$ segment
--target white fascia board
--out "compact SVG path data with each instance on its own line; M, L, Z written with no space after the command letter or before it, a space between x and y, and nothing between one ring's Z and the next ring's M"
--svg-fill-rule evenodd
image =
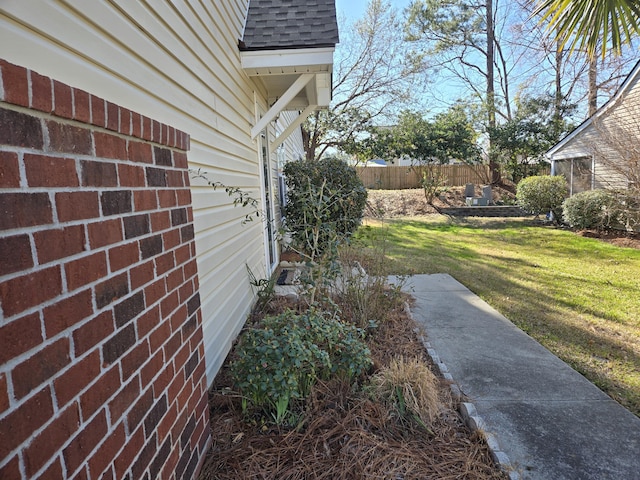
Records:
M279 75L283 73L332 71L333 61L333 55L335 48L331 47L320 48L284 49L278 50L240 51L241 67L251 76L274 75Z

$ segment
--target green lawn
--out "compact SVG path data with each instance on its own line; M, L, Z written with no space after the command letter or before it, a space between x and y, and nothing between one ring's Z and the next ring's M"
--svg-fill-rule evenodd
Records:
M593 239L580 237L569 231L518 220L473 219L453 221L439 217L388 221L383 224L371 221L359 230L358 237L367 243L384 241L390 274L448 273L473 291L512 321L634 413L640 417L640 250L618 247Z

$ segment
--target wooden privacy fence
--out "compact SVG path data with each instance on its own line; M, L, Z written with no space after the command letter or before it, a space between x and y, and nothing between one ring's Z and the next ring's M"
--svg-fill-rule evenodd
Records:
M421 174L418 169L407 166L372 167L356 167L357 174L366 188L391 190L421 188ZM487 165L431 165L425 168L429 175L437 178L441 176L444 186L462 186L468 183L480 184L488 182L489 172Z

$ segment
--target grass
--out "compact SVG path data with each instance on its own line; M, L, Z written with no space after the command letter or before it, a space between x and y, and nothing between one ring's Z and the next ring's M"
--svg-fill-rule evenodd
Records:
M596 239L580 237L569 231L522 220L483 219L451 220L445 217L433 217L387 221L383 224L372 221L360 229L357 237L366 242L377 242L384 236L389 261L387 274L448 273L486 301L526 332L635 414L640 416L640 250L614 246Z

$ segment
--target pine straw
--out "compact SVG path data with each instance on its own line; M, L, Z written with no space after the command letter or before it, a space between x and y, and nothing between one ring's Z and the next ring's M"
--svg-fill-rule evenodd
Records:
M230 393L228 376L224 366L216 381L210 397L211 426L214 444L200 475L200 480L219 479L332 479L505 479L493 464L484 440L464 426L449 397L447 385L440 380L440 397L447 402L445 409L432 423L429 431L415 423L402 422L381 402L373 401L364 388L352 388L339 380L317 384L313 390L298 428L260 427L259 421L253 424L242 418L239 397ZM401 356L427 359L424 349L415 332L415 328L401 307L392 312L370 341L375 368L388 366L392 358Z

